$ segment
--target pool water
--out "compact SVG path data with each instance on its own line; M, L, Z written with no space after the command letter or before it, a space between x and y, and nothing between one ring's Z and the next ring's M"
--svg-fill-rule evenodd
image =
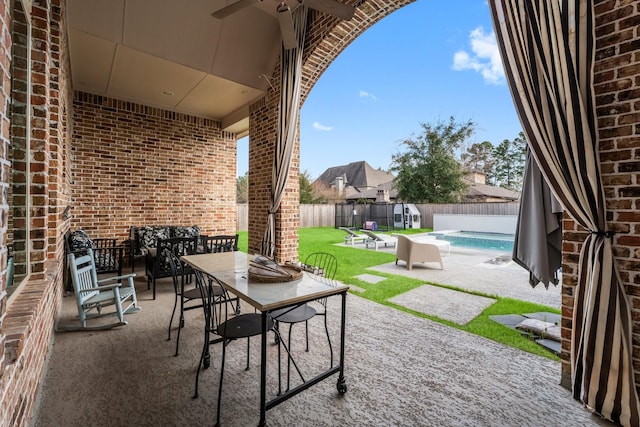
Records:
M514 234L461 231L455 231L453 232L442 232L444 233L434 232L429 234L434 235L439 239L445 240L450 242L451 246L504 251L513 252Z

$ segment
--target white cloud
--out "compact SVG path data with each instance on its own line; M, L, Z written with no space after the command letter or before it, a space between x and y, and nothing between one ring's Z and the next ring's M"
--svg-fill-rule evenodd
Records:
M478 27L471 32L469 36L472 54L465 51L459 51L454 54L453 63L453 69L458 71L465 70L473 70L481 74L486 83L495 84L500 84L504 82L504 73L494 31L486 35L482 27Z
M377 101L377 97L374 95L366 91L362 90L359 91L359 96L362 98L368 98L374 101Z
M329 131L333 130L333 127L331 126L327 126L323 125L316 121L316 122L313 123L313 128L319 131Z

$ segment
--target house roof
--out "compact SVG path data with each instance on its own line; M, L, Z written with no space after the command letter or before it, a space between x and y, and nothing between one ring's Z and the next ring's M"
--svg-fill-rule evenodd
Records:
M346 200L371 199L377 199L378 191L381 190L387 190L390 199L394 199L397 198L397 190L393 184L393 181L389 181L374 188L369 188L358 190L357 188L349 187L344 191L346 191L345 196Z
M493 186L481 183L477 183L467 180L468 187L465 194L465 198L473 200L476 199L495 199L507 201L516 201L520 198L520 193L500 187ZM375 200L379 190L387 190L391 200L396 200L398 192L394 185L392 180L371 188L359 188L347 187L345 195L346 200L351 200L366 199Z
M337 177L342 177L346 179L344 184L362 190L369 188L374 188L393 180L394 176L388 172L371 167L366 161L357 161L341 166L337 166L326 169L320 176L318 180L328 185L332 185Z
M498 187L480 183L476 183L467 181L468 187L465 195L467 198L474 199L480 198L484 199L488 198L503 199L506 201L515 201L519 199L520 193L500 187Z
M344 178L345 200L353 200L364 199L377 200L378 190L386 190L391 201L396 199L398 192L394 185L394 175L385 171L373 168L365 161L357 161L346 165L331 167L325 170L317 180L327 185L333 185L336 178ZM491 199L510 201L517 201L521 193L500 187L484 184L484 179L478 180L477 174L465 178L468 187L464 195L467 200L480 199L484 200Z

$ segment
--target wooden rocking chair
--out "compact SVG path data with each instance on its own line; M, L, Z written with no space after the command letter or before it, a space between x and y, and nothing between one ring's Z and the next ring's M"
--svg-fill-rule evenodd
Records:
M71 279L75 293L80 325L74 325L58 326L58 330L63 331L96 330L104 330L128 324L124 319L124 314L139 311L134 283L135 274L130 274L119 276L98 279L93 250L88 248L86 255L76 257L72 252L68 256L68 262L70 267ZM115 313L106 314L117 314L119 321L103 325L87 326L87 319L101 317L103 307L115 305ZM98 313L88 313L95 308ZM123 308L127 300L131 301ZM120 283L126 279L126 284Z

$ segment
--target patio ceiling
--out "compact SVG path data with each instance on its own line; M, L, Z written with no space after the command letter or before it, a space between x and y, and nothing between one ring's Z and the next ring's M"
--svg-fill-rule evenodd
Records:
M261 97L269 86L266 77L271 75L280 54L280 35L276 12L277 1L259 1L222 20L212 17L211 13L236 0L192 0L186 1L164 0L68 0L67 5L72 82L74 89L174 111L219 120L224 129L242 136L248 133L248 105Z

